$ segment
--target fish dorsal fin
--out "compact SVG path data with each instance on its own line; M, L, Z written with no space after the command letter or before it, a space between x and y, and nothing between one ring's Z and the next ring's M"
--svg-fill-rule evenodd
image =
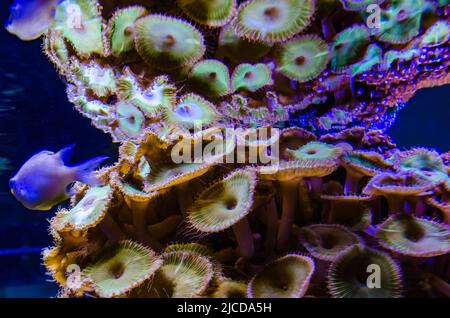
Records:
M64 163L67 163L71 158L73 154L75 146L75 144L72 144L66 147L57 152L57 156L59 156Z

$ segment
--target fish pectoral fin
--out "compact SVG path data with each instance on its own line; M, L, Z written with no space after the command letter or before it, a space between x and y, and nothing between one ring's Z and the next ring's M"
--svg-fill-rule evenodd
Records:
M76 195L77 192L75 188L74 189L75 182L71 183L66 187L65 192L66 194L69 198L75 195Z

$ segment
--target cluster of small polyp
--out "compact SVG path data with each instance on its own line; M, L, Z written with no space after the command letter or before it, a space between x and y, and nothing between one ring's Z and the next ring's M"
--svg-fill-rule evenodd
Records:
M53 21L45 37L44 50L68 84L67 92L76 109L121 144L119 162L98 172L104 184L94 188L78 183L69 209L61 209L51 221L50 233L55 237L55 246L44 251L44 264L61 287L60 296L145 297L398 297L403 295L450 296L448 281L450 273L450 186L448 158L428 149L397 150L389 137L379 130L367 130L367 126L381 119L389 107L408 100L417 89L448 83L448 49L449 40L448 1L422 0L369 1L277 0L227 0L127 1L65 0L58 2ZM276 165L218 160L231 154L239 156L236 138L227 141L201 162L174 163L170 153L182 142L190 147L206 148L224 135L219 132L228 127L267 129L315 110L311 128L330 133L319 136L300 128L284 128L278 135L244 144L245 151L265 152L276 141L280 147ZM368 25L368 5L379 13L380 23L375 28ZM199 122L205 130L193 132Z
M149 130L137 140L121 143L119 163L97 172L105 184L95 187L77 184L70 208L60 210L52 220L50 229L56 244L45 251L43 261L49 272L61 287L61 296L138 297L359 297L448 296L445 280L449 280L450 222L450 179L447 167L437 152L421 148L401 152L393 148L382 154L363 147L364 142L354 137L333 143L318 140L314 134L299 128L288 128L281 131L278 139L245 146L263 148L279 141L280 159L275 167L251 164L233 164L219 159L237 151L236 142L231 142L202 163L172 163L171 154L177 142L164 140ZM194 146L214 135L213 129L201 136L192 136L184 141ZM369 266L375 266L379 276L371 280ZM79 272L68 271L74 263L80 268ZM408 278L411 274L415 277L412 286Z
M92 120L93 124L111 134L116 142L137 137L146 129L159 132L169 125L189 130L193 121L202 121L203 125L251 126L274 125L316 110L317 115L310 128L326 131L335 128L348 128L356 122L366 126L381 119L388 108L407 101L419 88L448 84L449 28L447 4L443 1L425 0L371 1L260 0L250 1L221 0L171 1L166 2L126 1L66 0L58 4L52 26L45 37L45 51L68 82L68 96L79 111ZM371 17L366 10L369 5L377 5L380 20L377 28L370 25ZM345 114L347 120L335 116L336 112Z

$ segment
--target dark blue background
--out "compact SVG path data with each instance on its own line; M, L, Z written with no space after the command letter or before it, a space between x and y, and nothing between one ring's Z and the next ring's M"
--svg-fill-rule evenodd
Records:
M76 149L72 162L77 163L99 155L106 155L111 157L110 163L114 162L117 152L109 137L90 125L90 121L74 111L65 94L65 85L58 75L55 69L40 49L42 40L23 42L8 33L3 27L8 17L7 3L2 1L0 6L0 157L10 158L14 171L0 173L0 297L54 296L57 290L55 285L47 281L51 278L45 275L45 268L41 265L40 251L43 247L52 245L52 241L47 231L49 218L53 216L54 212L26 211L9 192L8 181L12 174L33 154L44 149L55 151L69 144L76 143Z
M55 296L56 286L48 280L40 260L40 250L52 243L47 231L48 223L54 212L33 212L25 210L9 193L7 182L13 172L19 168L23 162L33 154L44 149L55 151L71 143L77 143L74 163L99 155L111 155L111 162L115 161L116 147L111 142L110 138L90 125L89 121L72 109L72 105L67 101L64 84L57 74L53 66L41 51L41 41L22 42L5 31L2 26L0 33L0 156L10 158L14 171L0 173L0 297L46 297ZM450 85L445 87L435 88L419 92L399 114L397 122L390 130L391 135L401 148L415 146L427 146L443 151L450 150ZM7 5L12 1L2 2L0 9L0 24L4 24L8 16Z

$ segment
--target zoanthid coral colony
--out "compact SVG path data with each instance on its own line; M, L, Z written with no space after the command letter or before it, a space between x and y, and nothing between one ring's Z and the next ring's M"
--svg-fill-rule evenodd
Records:
M51 221L50 231L56 245L43 251L43 263L60 287L60 297L309 297L450 297L450 176L450 157L424 148L400 151L385 132L390 116L419 89L450 83L449 70L449 1L421 0L366 1L328 0L192 0L152 1L130 0L64 0L57 2L33 1L36 12L49 12L48 6L55 6L54 15L39 14L45 52L67 83L67 95L77 110L121 146L118 163L96 172L102 184L91 187L78 181L74 186L69 209L60 209ZM174 162L171 154L181 148L193 150L185 162ZM249 160L252 151L274 157L267 162ZM25 21L10 24L9 30L26 38L20 27ZM81 269L80 279L74 280L68 268L74 264ZM368 22L374 19L367 6L379 13L378 26ZM224 139L225 129L242 129ZM208 156L196 161L196 149ZM252 129L257 132L251 141L245 135Z

